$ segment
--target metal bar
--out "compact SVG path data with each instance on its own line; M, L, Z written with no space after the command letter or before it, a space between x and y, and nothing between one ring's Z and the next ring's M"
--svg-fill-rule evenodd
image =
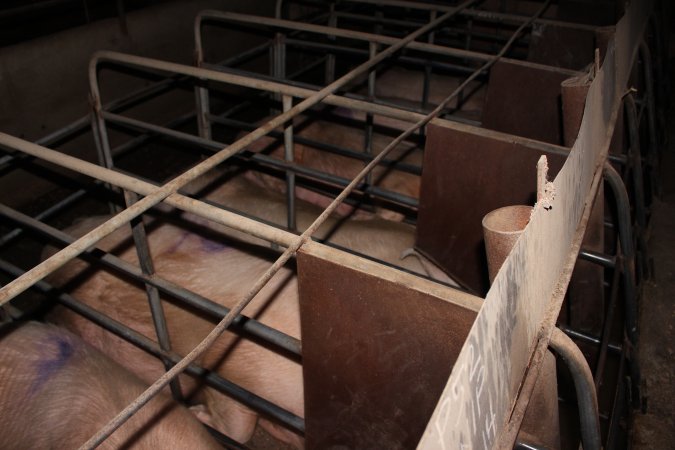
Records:
M219 320L229 312L228 308L164 279L156 274L152 276L145 275L138 267L102 250L88 250L82 254L91 262L97 262L137 281L149 284L194 308ZM301 356L301 344L299 340L246 316L240 315L234 321L235 329L255 337L297 357ZM0 213L11 220L45 236L63 246L71 244L75 239L59 230L49 226L4 205L0 204Z
M437 108L424 119L412 126L393 141L369 164L358 175L304 232L296 239L267 271L259 279L244 298L234 306L228 315L211 331L207 337L170 371L161 377L147 390L85 444L83 448L91 448L96 446L100 443L163 388L171 378L175 376L215 341L229 325L236 314L240 312L266 284L272 277L310 237L348 195L366 174L375 167L377 161L381 159L407 136L430 121L432 117L440 112L441 108L457 94L456 90ZM368 62L363 64L316 94L315 103L321 100L321 93L325 96L341 85L349 81L413 40L449 18L452 14L447 12L435 22L421 28L410 35L404 40L380 53ZM309 98L297 105L286 113L280 115L281 122L277 123L273 120L267 124L276 126L292 117L291 112L297 108L298 113L302 112L301 105L306 104L308 109L313 104ZM507 50L509 43L505 47L490 65L494 63ZM522 26L513 37L513 41L525 26ZM464 8L472 3L472 1L463 3ZM204 162L195 167L207 166ZM236 142L246 142L245 138ZM465 83L470 82L471 76ZM207 161L215 159L211 157Z
M294 142L305 145L321 149L331 153L356 159L368 162L373 159L365 155L361 152L351 150L332 144L311 140L300 135L294 137ZM414 165L394 160L385 159L381 161L381 166L388 167L392 167L400 171L417 175L421 175L421 167ZM249 129L250 130L255 129L255 126L248 123L232 119L228 119L218 116L211 115L211 120L215 123L219 123L223 125L243 130ZM279 132L272 132L268 135L277 138L282 136Z
M295 173L291 170L286 170L287 196L287 226L289 230L297 230L296 224L295 185ZM293 163L294 159L293 134L293 126L292 121L285 127L283 134L284 136L284 158L287 163ZM282 97L283 111L286 112L291 109L293 98L289 96L285 95Z
M319 42L307 41L289 38L286 42L294 47L343 53L346 54L366 56L369 52L365 50L356 48L349 47L337 44L331 44ZM396 60L405 63L423 66L428 65L432 67L451 71L460 72L464 74L471 74L475 68L445 62L437 60L425 60L421 58L412 56L399 55ZM207 67L213 67L215 70L215 65L208 65Z
M632 345L637 345L637 297L635 283L635 257L631 227L630 206L627 192L625 186L621 177L611 165L607 163L604 167L603 176L612 190L616 203L619 237L623 262L622 266L623 270L625 308L626 332Z
M594 345L599 346L603 344L600 338L599 338L571 328L561 324L557 326L572 338ZM620 354L623 350L621 346L614 344L608 344L608 349L614 354Z
M154 328L160 348L166 352L171 352L171 342L164 312L158 289L151 284L145 282L145 287ZM155 272L146 232L141 215L130 222L132 230L132 234L141 270L144 276L149 277L153 277ZM182 392L179 379L175 377L170 384L170 389L174 398L180 402L182 399ZM125 189L124 194L125 203L128 207L137 202L138 198L137 194ZM172 367L172 363L166 358L161 358L166 370L168 370Z
M395 45L401 39L392 37L357 31L341 29L333 27L289 21L244 14L208 10L200 12L197 18L197 22L202 19L229 21L254 25L261 25L292 30L296 30L325 35L332 37L340 37L365 41L386 45ZM441 46L416 41L408 44L407 48L445 56L449 56L482 62L490 61L494 55L460 49ZM525 64L544 68L573 76L578 75L577 71L528 62ZM505 61L523 63L523 61L506 58L501 58Z
M647 162L651 169L650 174L650 180L652 188L652 193L659 192L658 172L659 160L659 155L655 106L655 100L653 82L653 74L651 54L648 46L643 38L640 43L639 50L644 67L645 100L647 111L649 142L649 150L647 154Z
M641 267L638 273L643 274L648 266L648 252L645 234L647 225L645 201L644 186L638 117L633 95L629 94L624 97L624 105L626 113L626 121L628 126L629 144L628 158L630 162L633 181L633 194L634 208L637 225L634 231L636 233L640 252L640 257L638 261Z
M599 390L602 381L608 350L609 352L609 342L613 325L614 327L614 316L615 314L619 291L619 281L621 277L621 270L615 270L613 273L612 278L609 303L604 319L602 334L602 338L600 344L600 349L597 361L594 375L594 379L596 387ZM619 264L621 264L621 259L619 258Z
M181 74L198 78L207 78L211 80L269 91L276 91L296 97L308 98L320 91L295 87L287 84L269 81L263 81L250 77L197 68L163 61L112 52L102 52L98 54L107 60L116 64L125 65L139 69L153 69ZM355 109L405 121L412 122L418 121L424 118L423 114L392 107L383 104L371 103L357 99L343 97L335 95L328 95L322 102L331 105ZM522 142L531 147L537 147L555 153L563 155L569 154L569 148L562 147L512 135L471 127L476 132L502 136L511 140ZM448 124L447 120L440 119L433 120ZM465 126L458 124L463 130Z
M207 141L199 137L147 123L134 119L103 111L102 116L111 122L136 129L147 130L154 133L198 145L211 151L218 151L227 145L213 141ZM308 177L343 187L349 183L349 179L290 162L258 153L250 153L249 159L281 170L288 171ZM418 207L418 200L414 198L375 186L360 184L358 190L366 194L414 208Z
M596 252L589 250L581 250L578 257L587 261L592 262L596 264L601 265L607 268L615 268L616 264L616 257Z
M590 369L583 354L570 338L564 333L555 327L548 345L564 360L573 378L576 392L577 402L579 406L580 424L582 444L584 450L601 450L601 439L597 398L595 387Z
M194 364L190 364L186 369L186 373L204 379L207 384L225 393L240 402L245 404L255 410L263 413L293 430L304 433L304 420L257 395L221 377L212 371L204 369ZM180 356L172 352L164 351L154 342L141 334L88 306L65 293L60 293L55 297L60 303L85 317L98 325L160 359L165 358L174 364L181 360ZM42 279L35 283L32 287L48 296L52 296L59 291ZM5 261L0 259L0 269L16 277L20 276L24 271Z
M423 10L433 10L441 12L451 12L458 7L448 6L440 4L436 4L399 0L340 0L344 3L358 3ZM459 15L466 16L488 21L518 25L528 22L529 17L514 14L510 14L499 12L479 10L467 8L459 12ZM533 23L550 25L576 29L594 31L597 27L589 25L554 20L542 18L538 18Z

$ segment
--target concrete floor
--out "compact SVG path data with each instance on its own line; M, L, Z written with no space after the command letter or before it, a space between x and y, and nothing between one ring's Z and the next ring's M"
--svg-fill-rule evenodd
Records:
M675 449L675 310L674 303L675 283L675 178L673 174L675 170L675 108L672 107L666 124L669 140L661 162L661 197L654 202L649 246L654 267L654 276L645 284L641 304L639 355L644 385L643 392L646 407L644 414L635 414L633 445L635 449ZM671 72L671 87L675 85L675 57L671 54L670 66ZM670 105L675 99L675 95L671 94Z

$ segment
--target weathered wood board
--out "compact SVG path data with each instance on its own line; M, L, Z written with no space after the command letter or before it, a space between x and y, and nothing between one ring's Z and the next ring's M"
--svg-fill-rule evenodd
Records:
M344 448L401 449L414 447L420 439L471 326L482 303L482 299L352 256L329 251L325 246L309 244L297 253L303 344L303 364L306 426L305 435L307 449Z
M570 252L577 230L586 227L580 220L596 194L590 189L605 160L623 93L652 2L633 2L617 27L616 40L610 43L604 62L589 91L579 136L568 159L555 180L556 196L551 211L536 208L531 221L499 273L473 326L418 448L427 449L458 448L462 449L491 448L496 444L501 431L507 423L532 352L539 336L543 320Z

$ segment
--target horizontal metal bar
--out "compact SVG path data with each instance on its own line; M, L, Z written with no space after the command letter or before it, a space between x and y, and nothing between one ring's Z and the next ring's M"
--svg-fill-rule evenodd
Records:
M373 158L362 152L351 150L329 143L321 142L306 138L300 135L294 136L294 142L301 144L306 145L335 154L367 162ZM400 171L416 175L421 175L422 171L421 167L415 165L393 160L383 159L379 165L385 167L391 167ZM255 126L245 122L232 119L228 119L217 115L210 114L208 117L212 122L217 123L241 130L247 130L254 129ZM272 132L268 135L277 138L282 138L282 133L278 132Z
M179 300L219 320L229 312L229 308L223 306L163 278L159 274L145 275L138 267L100 249L89 249L82 254L89 262L99 262L103 265L143 283L149 284ZM301 356L301 344L299 340L246 316L240 315L235 318L233 323L239 331L246 333L296 356ZM68 245L74 242L74 238L59 230L1 204L0 205L0 214L47 237L60 245Z
M183 358L177 354L161 350L157 343L117 321L81 302L66 293L60 291L41 279L31 287L48 296L54 296L60 303L82 315L93 322L147 352L160 359L165 358L175 364ZM221 377L211 370L207 370L191 363L186 369L186 373L205 380L207 384L225 393L240 402L259 412L264 414L293 430L304 433L304 420L290 412L247 390ZM1 259L0 260L0 269L14 277L22 275L24 271Z
M358 31L342 29L338 28L259 16L237 13L208 10L199 13L196 20L196 29L199 25L200 20L221 20L260 26L266 26L297 31L297 30L334 37L340 37L387 45L395 45L399 42L400 38L386 36ZM406 47L413 50L418 50L434 54L482 62L487 62L493 59L494 55L414 41L409 43ZM517 60L501 57L500 60L523 64L533 67L539 67L576 77L581 72L562 68Z
M105 119L111 122L136 129L143 129L154 133L197 145L212 151L218 151L228 145L185 133L111 113L103 111L102 114ZM296 163L286 161L258 153L249 153L246 158L281 170L288 171L317 180L343 187L349 184L349 179L303 166ZM355 189L382 199L398 203L413 208L418 207L418 200L414 198L375 186L361 184Z
M370 4L384 6L397 7L429 11L450 12L455 11L456 7L439 4L435 4L402 0L341 0L342 3L351 3ZM513 14L497 12L485 10L479 10L472 8L467 8L457 13L460 15L492 22L507 23L514 25L519 25L528 21L531 17ZM581 30L594 31L597 27L595 26L542 18L538 18L533 23L557 26Z
M579 254L580 258L585 260L602 266L608 268L612 268L612 269L616 267L616 256L608 255L602 253L589 250L581 250Z
M575 330L565 325L559 324L558 327L559 328L571 337L595 346L600 346L602 343L601 339L599 338L577 330ZM621 354L622 350L622 346L614 344L608 344L607 348L614 354Z

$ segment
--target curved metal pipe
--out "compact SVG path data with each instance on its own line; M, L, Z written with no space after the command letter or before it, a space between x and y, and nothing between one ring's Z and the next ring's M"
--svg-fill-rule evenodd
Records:
M593 377L589 366L583 354L575 343L563 332L559 328L554 328L549 345L563 360L571 373L574 382L580 418L582 446L584 450L601 450L601 440L597 398Z

